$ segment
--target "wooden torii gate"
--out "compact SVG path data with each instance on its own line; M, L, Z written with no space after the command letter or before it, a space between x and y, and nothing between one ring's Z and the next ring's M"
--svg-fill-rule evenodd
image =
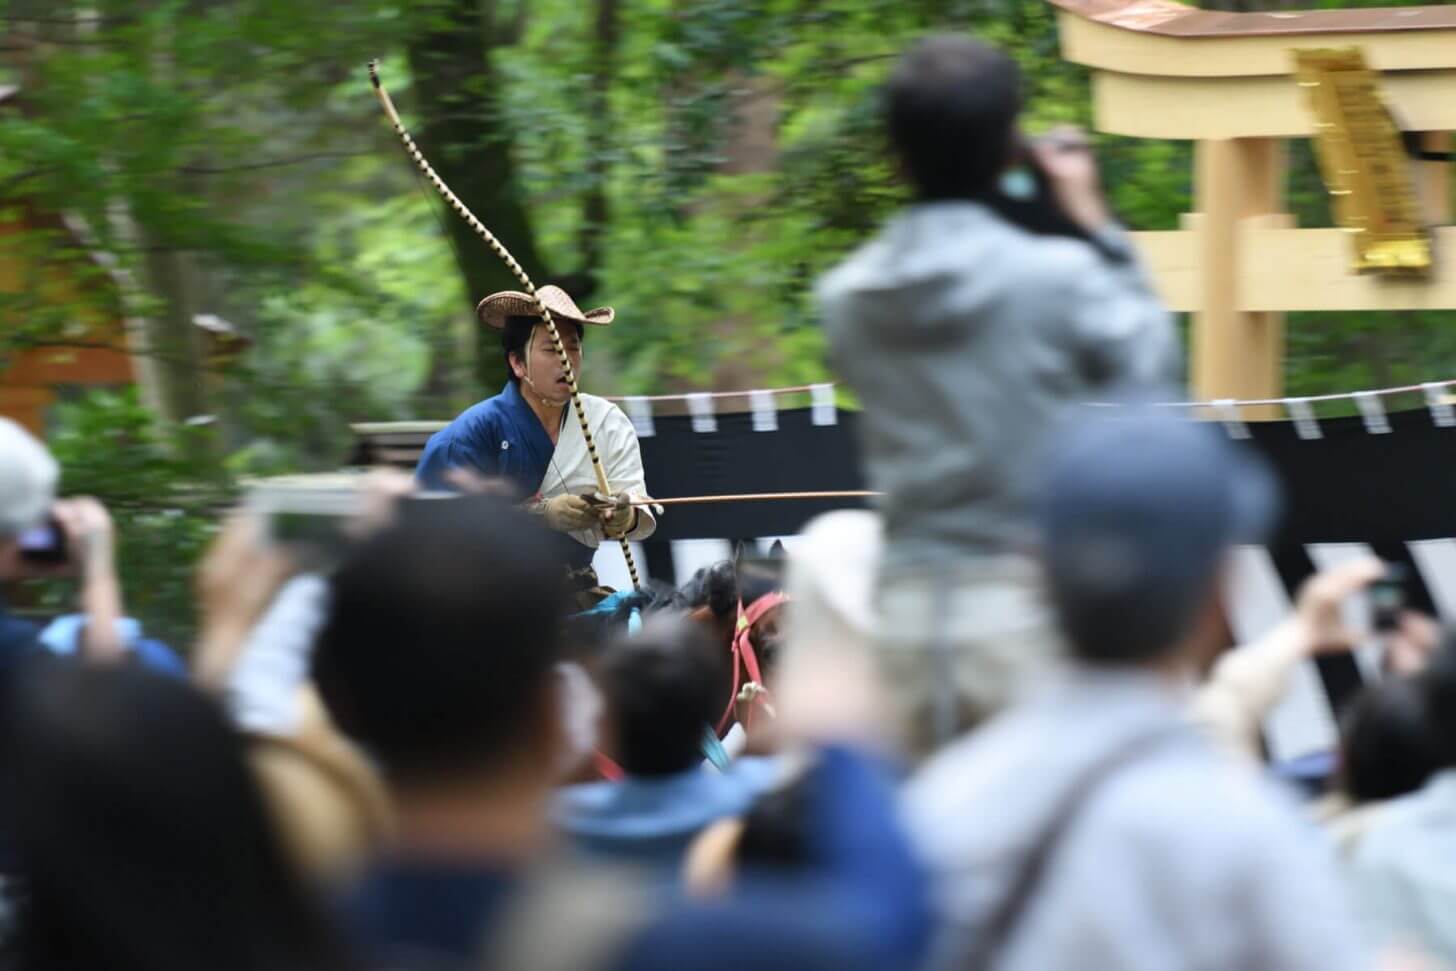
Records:
M1062 56L1091 69L1095 129L1115 135L1195 141L1194 208L1176 231L1135 233L1135 241L1169 308L1193 314L1190 373L1191 388L1201 400L1282 398L1285 311L1456 309L1456 228L1451 227L1450 170L1445 162L1418 162L1416 180L1427 223L1434 224L1434 264L1424 280L1357 274L1351 267L1348 230L1339 228L1297 228L1284 207L1287 140L1316 135L1316 118L1296 78L1296 49L1357 48L1380 77L1384 97L1405 129L1419 133L1426 151L1445 151L1456 128L1456 5L1296 12L1232 13L1202 10L1165 0L1050 0L1058 9Z

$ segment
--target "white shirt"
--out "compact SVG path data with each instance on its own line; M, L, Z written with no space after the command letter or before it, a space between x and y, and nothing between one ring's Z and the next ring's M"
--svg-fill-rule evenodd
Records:
M603 464L612 494L627 494L635 499L648 498L638 439L631 421L615 404L600 397L583 393L580 397L598 454ZM569 404L562 429L539 491L543 499L568 494L580 495L599 491L599 486L574 408ZM639 505L637 526L626 537L631 540L642 540L652 535L656 526L655 513L648 507ZM568 534L587 547L596 549L605 535L604 528L598 527L593 529L573 531Z

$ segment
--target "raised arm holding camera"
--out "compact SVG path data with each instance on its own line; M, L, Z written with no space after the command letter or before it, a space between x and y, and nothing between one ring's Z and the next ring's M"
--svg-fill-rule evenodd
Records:
M884 91L884 121L896 160L916 199L821 282L818 289L833 365L862 402L859 432L870 487L881 492L886 544L879 598L882 655L897 687L907 744L919 756L1000 708L1056 650L1057 639L1039 593L1028 513L1047 434L1068 407L1124 389L1168 386L1176 376L1180 354L1174 330L1105 200L1086 134L1065 128L1031 140L1021 130L1022 86L1017 64L1003 52L970 37L950 35L927 38L904 55Z
M78 584L79 607L84 618L83 652L88 660L112 660L124 652L116 625L123 616L121 588L115 569L114 526L104 506L93 498L55 499L59 467L46 448L16 423L0 417L0 585L28 578L74 577ZM8 614L0 603L0 666L8 665L29 654L40 652L40 626Z

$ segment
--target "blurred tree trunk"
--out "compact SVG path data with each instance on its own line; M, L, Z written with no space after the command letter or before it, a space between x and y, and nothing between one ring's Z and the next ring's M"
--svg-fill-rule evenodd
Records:
M538 286L551 280L538 252L512 152L513 136L505 127L499 90L501 79L493 64L493 53L516 42L526 0L520 0L515 21L505 19L498 0L441 0L424 8L423 28L411 37L406 48L413 79L414 106L420 122L415 133L422 149L440 176L511 252ZM458 215L445 210L446 225L471 306L490 293L520 287L519 282ZM472 323L473 377L482 387L494 391L506 375L495 333ZM433 367L448 366L449 361L438 361Z
M775 78L735 71L729 74L730 92L729 113L718 171L725 175L748 175L770 173L778 167L780 154L778 135L781 101L780 87ZM714 366L712 382L714 389L758 387L770 382L768 377L782 362L779 349L770 343L760 343L755 355L727 355ZM714 326L714 333L732 344L752 343L754 339L738 335L752 333L753 321L739 315L727 314ZM734 204L755 208L772 200L766 195L753 197L739 197Z
M579 236L580 282L574 281L576 291L573 295L579 300L587 299L596 289L604 256L604 245L610 213L608 182L611 168L614 126L610 107L610 93L616 70L616 63L621 34L619 0L597 0L595 31L592 44L591 82L588 101L588 140L586 162L588 185L583 201L582 224Z
M197 290L196 267L191 255L177 248L161 235L139 223L128 200L119 196L112 201L108 213L111 232L121 243L142 254L140 275L125 269L118 281L129 349L133 355L135 375L143 402L165 423L175 424L206 412L202 349L198 329L193 323ZM139 276L141 288L132 284Z
M128 316L129 337L135 336L147 363L136 371L142 386L143 400L160 407L160 419L175 424L208 413L202 340L193 318L203 310L199 304L204 287L199 259L167 216L135 205L133 200L119 195L112 205L112 220L141 255L141 278L157 305L151 312ZM155 79L172 89L178 86L171 48L170 26L159 26L157 37L138 31L130 38L140 63L148 65ZM126 2L111 0L97 11L121 24L132 11ZM86 36L106 28L93 19L80 22L77 31ZM154 172L151 177L159 180L179 178L173 173Z

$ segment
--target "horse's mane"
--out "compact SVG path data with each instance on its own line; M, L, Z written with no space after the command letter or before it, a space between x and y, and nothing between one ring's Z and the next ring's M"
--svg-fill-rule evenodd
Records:
M607 613L587 613L574 615L567 620L570 638L579 653L589 656L595 655L612 636L626 629L630 615L634 609L646 614L675 607L678 594L668 585L649 579L643 587L622 597L615 610Z
M676 595L674 606L689 610L706 606L715 617L724 617L736 611L739 597L739 585L736 567L732 561L724 560L708 567L700 568Z
M736 615L740 597L745 605L782 588L782 546L777 544L768 559L744 559L740 548L736 560L724 560L697 570L679 591L659 582L649 580L643 588L624 596L613 612L578 615L569 621L572 638L580 651L592 655L613 635L625 629L630 615L634 609L646 614L668 610L690 613L706 609L717 621L726 621Z

